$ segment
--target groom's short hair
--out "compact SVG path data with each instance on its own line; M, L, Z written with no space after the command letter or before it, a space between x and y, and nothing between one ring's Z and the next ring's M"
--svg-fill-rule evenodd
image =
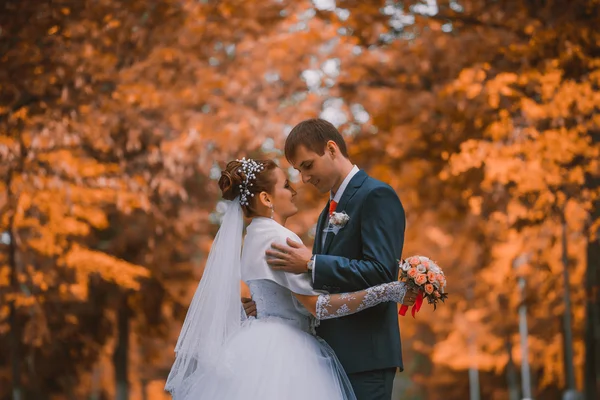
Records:
M288 161L292 160L299 146L303 145L309 150L321 156L325 153L325 148L328 141L334 141L344 157L349 158L346 145L344 139L337 129L329 121L317 118L303 121L298 124L292 129L285 142L284 152Z

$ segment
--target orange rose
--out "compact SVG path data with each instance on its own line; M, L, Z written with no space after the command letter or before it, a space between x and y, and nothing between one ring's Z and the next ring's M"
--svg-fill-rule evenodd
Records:
M436 298L441 298L441 295L439 291L435 290L434 293L433 293Z
M425 260L426 261L422 261L421 264L427 268L425 269L429 269L430 266L429 261Z
M428 294L432 294L434 290L434 289L433 285L428 283L424 287L426 293Z
M427 281L427 276L424 274L418 274L416 278L415 277L415 281L418 285L422 285L426 283Z
M418 273L416 269L417 268L411 268L407 273L409 277L414 279L415 278L417 277Z
M440 274L436 277L439 284L442 288L446 286L446 277Z
M437 280L437 276L434 272L430 271L427 273L427 277L429 281L429 282L433 283L434 282Z
M420 259L416 256L412 256L414 257L410 257L408 261L412 266L416 266L420 264Z

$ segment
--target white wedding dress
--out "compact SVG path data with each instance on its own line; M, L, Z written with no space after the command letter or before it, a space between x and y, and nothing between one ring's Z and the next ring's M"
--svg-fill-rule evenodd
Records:
M301 242L299 237L273 220L266 218L255 218L248 227L241 258L241 277L248 285L257 308L257 317L246 318L243 314L241 326L226 342L217 357L217 361L208 367L199 366L185 380L189 385L184 394L173 393L175 399L196 400L333 400L355 399L350 383L342 367L331 348L314 334L315 318L297 301L292 292L309 295L319 295L312 288L311 278L309 274L296 275L272 270L266 262L265 252L273 242L285 243L286 238Z
M312 289L310 274L292 274L273 270L267 265L265 253L273 243L285 243L288 238L301 243L299 236L269 218L254 218L248 227L242 251L243 219L240 196L229 203L220 228L211 247L204 273L189 308L175 349L176 357L164 388L171 393L174 400L338 400L355 399L350 383L340 363L329 346L315 335L316 320L296 299L295 294L316 296L315 313L320 320L343 317L387 301L402 302L407 289L405 282L393 281L355 292L337 294L319 293ZM257 307L257 318L246 318L240 300L240 279L248 284Z

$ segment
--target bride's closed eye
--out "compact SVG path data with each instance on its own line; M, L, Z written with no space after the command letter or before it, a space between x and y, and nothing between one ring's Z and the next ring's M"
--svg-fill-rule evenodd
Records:
M287 179L285 182L284 188L290 190L294 195L296 192Z

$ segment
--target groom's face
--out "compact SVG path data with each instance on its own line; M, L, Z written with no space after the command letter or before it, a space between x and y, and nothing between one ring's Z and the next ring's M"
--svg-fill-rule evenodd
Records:
M338 173L332 158L327 151L321 156L313 151L308 149L304 146L299 146L296 151L292 164L294 168L300 172L303 183L309 183L316 187L319 192L324 193L329 192L332 188L336 180Z

